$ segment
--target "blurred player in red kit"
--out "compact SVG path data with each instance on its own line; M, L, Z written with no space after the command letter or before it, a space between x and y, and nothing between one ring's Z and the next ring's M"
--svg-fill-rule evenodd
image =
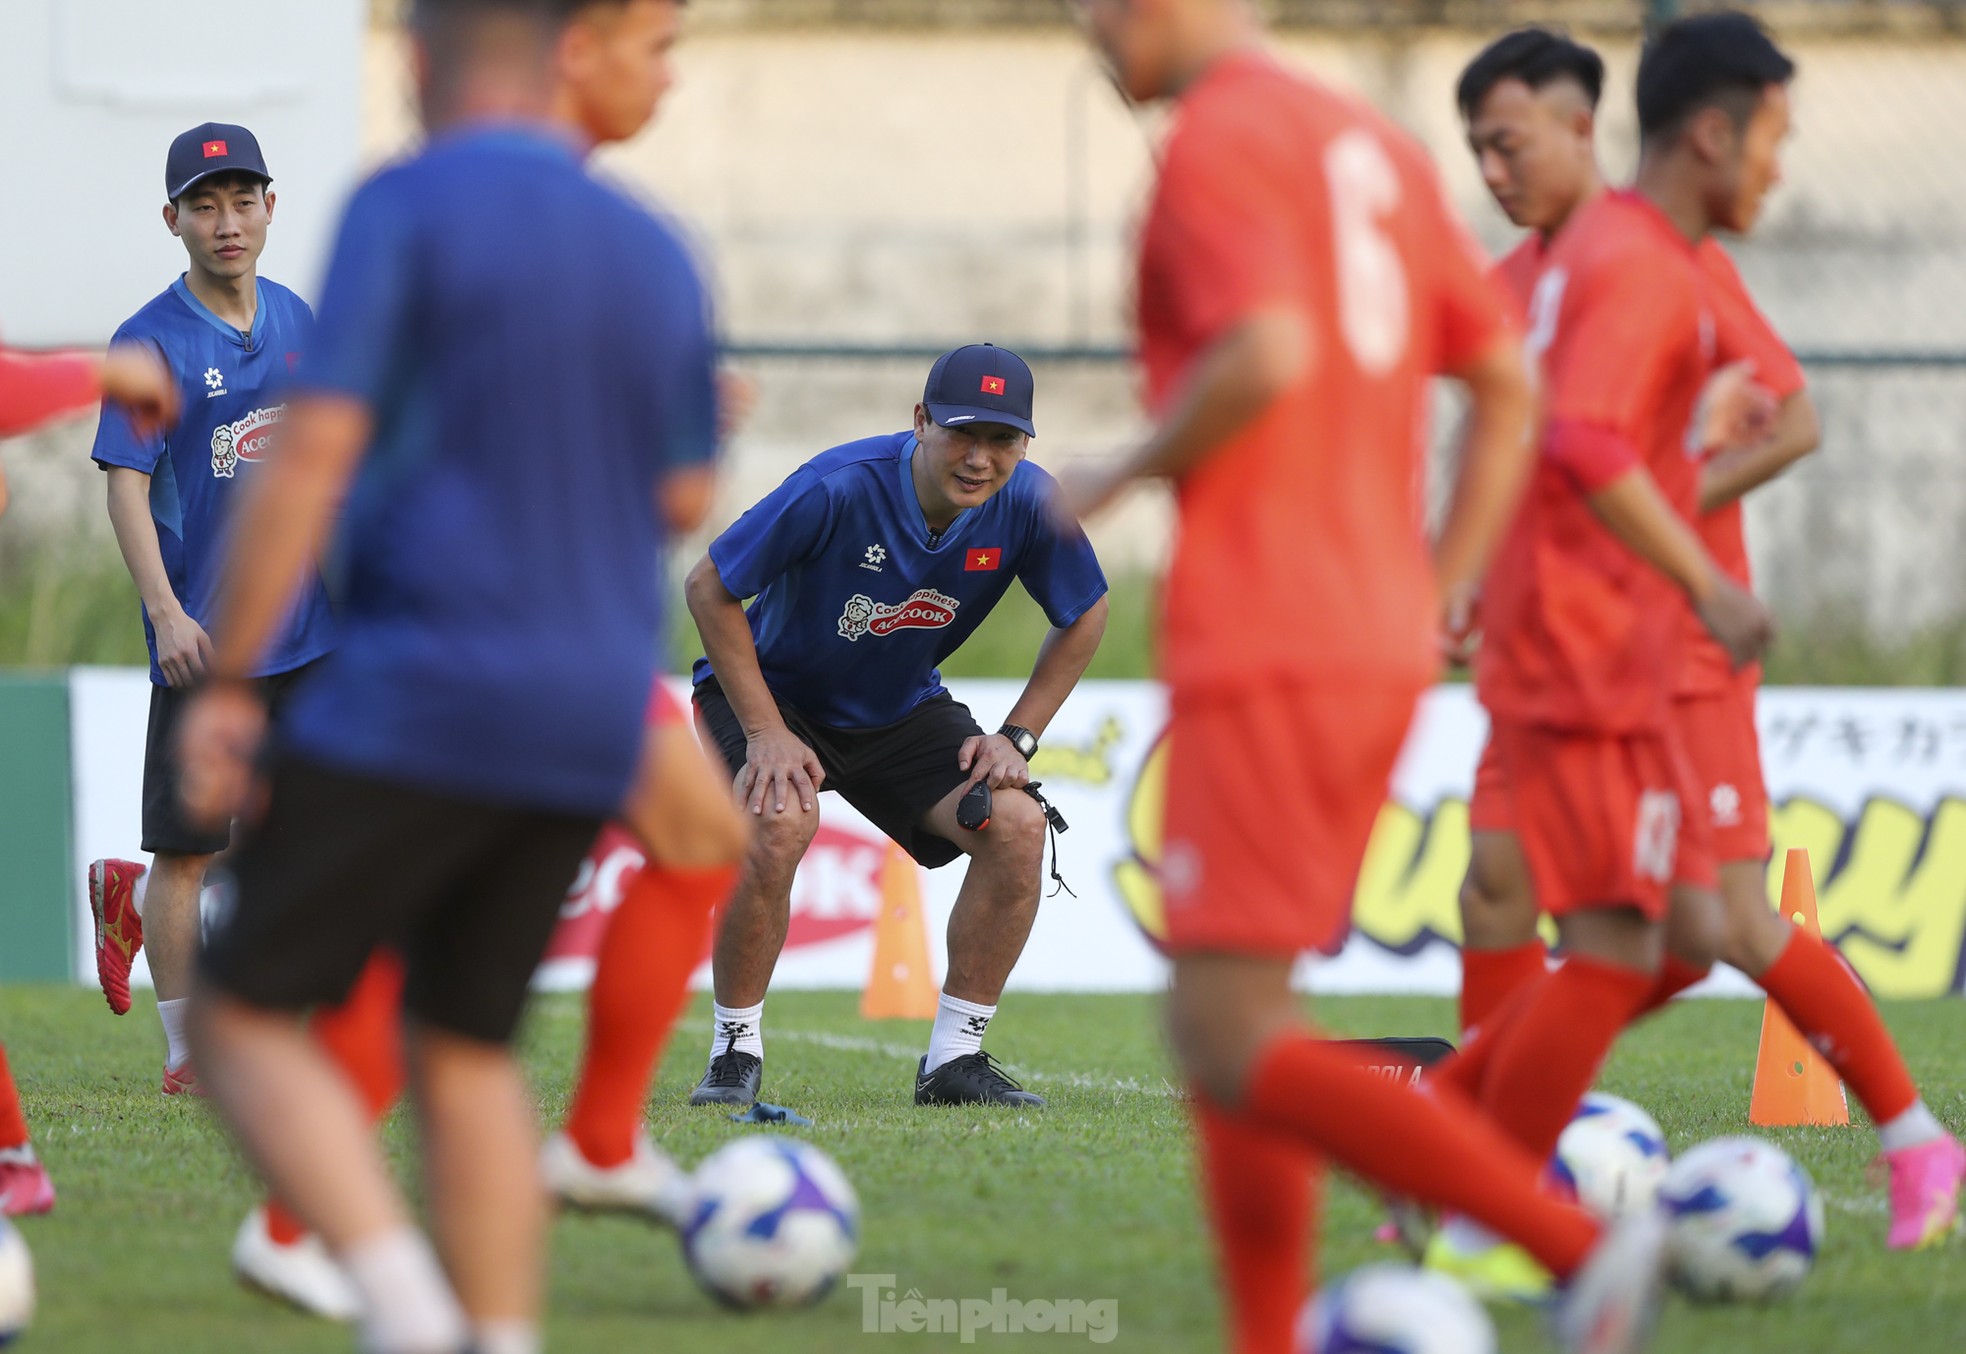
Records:
M131 420L146 428L161 427L175 418L179 397L170 371L148 346L119 344L104 357L86 353L32 354L0 348L0 438L21 436L63 415L81 413L103 400L121 405ZM0 1044L0 1215L42 1214L54 1208L55 1192L47 1171L33 1149L4 1046ZM4 514L9 498L4 474L0 474L0 514Z
M1765 889L1769 842L1767 801L1753 716L1759 666L1735 670L1728 653L1690 611L1682 611L1682 647L1669 714L1693 774L1686 814L1711 842L1724 918L1719 956L1754 978L1834 1062L1872 1116L1892 1175L1890 1246L1928 1245L1951 1231L1966 1155L1924 1105L1874 1005L1832 950L1770 909ZM1556 235L1603 190L1591 142L1602 67L1594 52L1545 29L1508 34L1478 56L1461 79L1458 98L1485 181L1513 221L1533 231L1497 270L1527 309ZM1745 587L1750 579L1740 498L1815 448L1819 428L1799 365L1756 308L1725 249L1709 234L1697 243L1695 257L1714 324L1718 371L1710 381L1697 437L1706 457L1699 471L1696 528L1708 555L1701 569ZM1472 856L1462 905L1466 936L1463 1029L1479 1027L1513 991L1543 976L1546 956L1535 929L1537 910L1495 742L1484 753L1471 808ZM1705 968L1668 952L1647 1009L1704 976ZM1739 214L1735 229L1749 225L1772 178L1773 166L1746 174L1743 191L1756 196ZM1740 16L1721 16L1704 24L1743 32ZM1741 397L1748 382L1769 408ZM1448 1072L1471 1090L1466 1066ZM1678 40L1696 40L1699 24Z
M1141 243L1137 320L1155 431L1116 468L1067 480L1073 501L1090 513L1138 476L1173 479L1182 523L1166 589L1162 664L1172 703L1163 885L1174 974L1167 1018L1175 1052L1195 1093L1203 1179L1236 1350L1288 1351L1304 1285L1318 1161L1326 1157L1397 1193L1471 1214L1520 1242L1567 1282L1556 1324L1566 1348L1602 1352L1640 1348L1657 1298L1662 1228L1647 1217L1608 1230L1538 1191L1539 1160L1511 1146L1450 1090L1429 1096L1380 1078L1303 1026L1289 980L1297 956L1343 937L1359 864L1420 694L1435 676L1440 631L1461 632L1478 579L1515 506L1529 463L1530 388L1519 339L1420 149L1367 107L1288 72L1261 51L1250 8L1236 0L1084 0L1079 9L1129 99L1177 101ZM1423 530L1426 381L1437 371L1461 380L1473 399L1467 453L1431 559Z

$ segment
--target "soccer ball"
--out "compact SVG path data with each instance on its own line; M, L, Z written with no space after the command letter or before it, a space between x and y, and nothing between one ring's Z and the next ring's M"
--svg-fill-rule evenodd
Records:
M30 1324L35 1308L35 1288L32 1259L25 1241L4 1215L0 1215L0 1346L7 1346Z
M1300 1354L1496 1354L1496 1336L1485 1310L1463 1289L1446 1275L1384 1262L1359 1268L1319 1293L1306 1308L1299 1322L1298 1347Z
M857 1251L860 1209L852 1186L832 1159L816 1147L796 1139L754 1134L734 1141L703 1160L692 1177L693 1209L682 1236L686 1259L698 1282L717 1299L736 1307L804 1305L818 1301L844 1273Z
M1606 1220L1616 1220L1653 1207L1671 1157L1659 1125L1643 1108L1618 1097L1594 1092L1587 1094L1560 1138L1549 1170L1555 1181L1595 1215Z
M1674 1281L1692 1297L1709 1300L1768 1300L1793 1290L1809 1272L1823 1237L1823 1204L1807 1174L1776 1145L1751 1137L1728 1137L1707 1142L1683 1155L1669 1170L1659 1190L1659 1201L1670 1221L1668 1253Z

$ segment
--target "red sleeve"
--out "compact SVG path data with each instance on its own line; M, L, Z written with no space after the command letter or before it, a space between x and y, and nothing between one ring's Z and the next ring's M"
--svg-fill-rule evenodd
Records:
M1685 263L1658 249L1608 249L1579 261L1578 271L1566 275L1553 266L1538 285L1537 307L1554 307L1554 322L1544 356L1546 387L1545 412L1549 424L1574 423L1613 432L1636 445L1643 444L1664 383L1666 365L1677 355L1699 323L1698 283ZM1548 319L1539 315L1531 323L1539 332Z
M1291 189L1323 195L1322 183L1311 167L1266 165L1261 130L1234 116L1239 109L1212 108L1177 128L1167 145L1148 229L1166 263L1158 275L1162 304L1183 333L1202 345L1223 333L1253 311L1278 302L1301 304L1307 294L1305 245L1300 209L1293 210Z
M36 356L0 348L0 436L20 435L63 413L79 411L99 401L101 393L95 362L83 354Z
M1572 422L1551 422L1544 433L1543 456L1567 474L1581 494L1588 496L1642 465L1643 461L1637 446L1628 437L1603 428Z
M1759 310L1731 258L1718 243L1708 239L1703 245L1699 255L1707 285L1707 298L1714 318L1717 366L1744 360L1753 361L1756 380L1780 400L1802 391L1807 381L1796 357Z
M1464 369L1490 349L1501 336L1515 329L1514 311L1505 290L1493 274L1490 262L1445 198L1431 165L1423 161L1416 169L1432 211L1430 252L1436 262L1436 371L1452 372Z

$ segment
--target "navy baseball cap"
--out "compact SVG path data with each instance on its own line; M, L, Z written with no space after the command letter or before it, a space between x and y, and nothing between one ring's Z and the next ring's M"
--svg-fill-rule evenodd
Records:
M991 422L1010 426L1029 436L1036 436L1031 420L1034 394L1034 377L1025 361L1012 351L986 343L960 347L937 358L928 376L923 401L931 418L940 426L952 427L974 422Z
M174 139L167 157L166 176L167 199L174 202L199 181L213 174L231 172L251 174L266 182L272 182L258 143L249 130L239 125L207 122L182 133Z

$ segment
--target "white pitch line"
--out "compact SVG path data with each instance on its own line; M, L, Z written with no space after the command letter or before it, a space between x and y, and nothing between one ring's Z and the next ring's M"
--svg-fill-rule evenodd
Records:
M1146 1095L1162 1098L1174 1098L1174 1092L1166 1082L1152 1083L1133 1078L1114 1078L1103 1074L1033 1070L1007 1063L1006 1067L1027 1081L1039 1084L1056 1084L1117 1093ZM877 1055L911 1063L919 1062L922 1048L856 1036L775 1028L770 1038L843 1051ZM698 1034L708 1033L710 1026L703 1022L681 1022L677 1028Z

